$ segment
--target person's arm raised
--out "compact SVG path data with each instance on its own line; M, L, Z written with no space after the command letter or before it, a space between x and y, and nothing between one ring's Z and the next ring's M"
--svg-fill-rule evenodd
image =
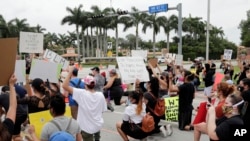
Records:
M17 102L16 97L16 93L14 85L16 83L17 79L14 74L10 77L9 82L10 93L9 96L10 96L9 101L9 109L7 113L6 118L7 118L11 119L15 124L16 114Z
M72 94L73 93L73 89L70 85L70 83L69 85L70 81L74 67L69 67L69 72L63 83L62 88L63 86L63 89Z

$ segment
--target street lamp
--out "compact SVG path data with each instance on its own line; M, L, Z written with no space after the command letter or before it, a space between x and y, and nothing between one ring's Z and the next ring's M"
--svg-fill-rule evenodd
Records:
M206 36L206 62L208 62L209 58L209 36L210 22L210 0L208 0L207 11L207 18L206 33L207 33Z

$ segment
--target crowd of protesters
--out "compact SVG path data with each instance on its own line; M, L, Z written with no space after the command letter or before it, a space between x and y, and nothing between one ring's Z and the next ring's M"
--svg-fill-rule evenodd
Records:
M67 75L63 82L53 83L37 78L31 81L27 79L27 86L31 89L31 93L21 84L17 84L15 75L10 76L8 85L2 87L2 91L0 97L0 114L5 116L0 124L0 141L21 141L25 139L21 136L22 127L31 124L28 129L30 136L25 138L28 140L35 141L71 140L82 141L97 141L101 140L100 131L105 121L102 114L107 110L114 111L115 109L112 104L118 105L127 104L123 116L122 121L116 123L116 128L121 137L124 141L128 141L130 137L142 140L146 140L148 136L160 133L165 137L169 136L173 133L172 124L161 125L160 121L166 119L165 115L159 116L151 109L155 108L158 99L179 96L178 121L178 129L188 131L194 130L194 141L200 140L201 133L206 133L211 140L228 140L231 132L229 128L235 126L250 127L250 109L248 104L250 100L250 66L244 62L239 62L240 72L234 76L234 66L229 62L223 61L220 67L225 75L225 79L218 83L216 91L213 90L216 78L216 65L212 62L206 63L196 62L191 69L195 69L195 71L183 69L183 66L175 66L173 62L167 64L167 69L162 71L157 64L155 68L150 62L146 66L149 77L149 82L142 82L138 78L134 84L126 84L135 86L135 90L127 91L128 99L122 99L126 93L123 87L122 80L115 69L110 70L108 81L105 73L101 73L100 67L95 67L90 70L91 74L81 78L78 77L78 69L71 64L67 70ZM213 102L208 101L207 114L206 121L196 124L192 124L192 113L194 112L193 101L195 94L202 82L204 83L204 95L209 99L213 99ZM40 137L35 136L36 128L29 120L28 114L47 110L50 112L53 119L45 124ZM136 132L130 125L141 127L143 118L149 112L154 120L154 129L150 132L145 132L140 128ZM66 96L69 100L69 104L72 118L65 117L66 104L65 100ZM30 68L30 64L26 64L26 73L29 74Z

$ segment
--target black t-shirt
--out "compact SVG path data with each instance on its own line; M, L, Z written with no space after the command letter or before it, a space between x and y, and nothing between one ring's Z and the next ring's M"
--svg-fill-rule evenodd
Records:
M234 116L230 118L221 117L223 118L216 121L216 123L217 127L216 127L215 131L219 139L219 141L230 141L230 140L232 137L233 136L232 133L233 128L238 127L243 127L243 121L239 115L235 116Z
M187 110L192 110L193 108L192 104L194 96L195 90L194 85L191 83L185 83L179 86L179 93L178 91L179 99L179 111L183 112Z
M243 91L242 94L241 94L245 102L248 103L245 108L246 108L246 110L243 117L244 124L249 127L250 125L250 90L246 90L248 91Z
M0 104L5 110L6 111L10 110L9 109L9 94L4 94L0 95ZM17 104L19 105L17 105L16 114L19 115L23 115L27 114L27 109L26 105ZM18 96L17 99L19 99Z
M3 121L3 126L4 124L5 128L7 128L9 133L12 135L13 135L14 131L14 123L11 119L7 118Z

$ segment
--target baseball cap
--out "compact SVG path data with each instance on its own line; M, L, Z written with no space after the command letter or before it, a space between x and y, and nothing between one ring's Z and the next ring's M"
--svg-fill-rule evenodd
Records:
M59 131L55 132L50 136L49 141L75 141L75 138L70 134L64 131Z
M100 71L99 67L96 66L94 67L90 70L94 70L98 72Z
M87 75L84 79L84 84L89 85L92 83L95 83L95 80L93 76L88 75L88 77Z

